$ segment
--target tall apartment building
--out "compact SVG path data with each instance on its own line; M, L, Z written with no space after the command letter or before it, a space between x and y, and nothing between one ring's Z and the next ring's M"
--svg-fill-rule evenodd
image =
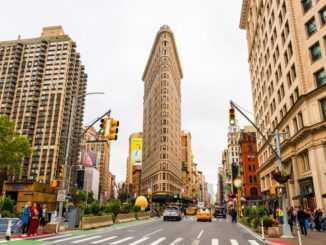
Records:
M266 133L273 133L276 129L282 132L286 132L281 139L281 145L282 161L287 171L292 174L292 178L287 184L287 201L289 206L295 206L302 205L306 208L326 208L326 200L322 198L322 194L326 193L325 177L326 169L325 161L326 157L326 78L325 74L326 64L326 1L314 0L303 0L299 1L293 0L257 1L243 0L240 22L240 28L246 30L248 51L249 55L248 59L250 71L255 119L256 123L266 130ZM269 196L270 188L273 183L270 173L277 168L276 156L259 135L257 141L261 184L263 193ZM275 145L273 136L268 136L271 144Z
M72 97L84 94L86 90L87 75L80 59L80 55L76 50L76 44L69 36L65 34L61 26L44 27L40 37L25 39L20 39L0 42L0 112L8 115L15 123L15 129L30 139L33 151L29 157L24 158L20 175L20 179L39 181L47 183L56 178L58 165L63 164L65 158L69 119L71 113ZM78 98L72 122L72 138L79 138L81 134L85 99L83 96ZM72 141L69 162L69 166L76 164L80 146L80 141Z
M109 199L109 195L108 195L110 187L109 184L109 174L110 152L110 141L106 140L104 136L97 134L97 133L94 127L91 127L84 136L82 150L88 150L93 151L98 153L99 157L95 167L99 170L100 179L99 186L99 200L104 202Z
M141 132L139 133L134 133L130 135L129 140L129 151L127 160L126 177L126 183L128 191L128 192L132 197L136 197L140 195L141 176L142 166L143 144L143 136Z
M142 78L144 82L144 103L143 126L143 139L144 145L142 173L142 194L146 194L149 188L153 194L159 192L168 193L180 193L182 186L181 146L181 80L183 76L175 41L174 34L168 26L164 25L160 29L157 34Z
M231 182L232 180L231 191L232 193L236 193L236 189L233 185L233 180L238 176L239 172L240 163L239 158L239 152L240 150L238 142L240 134L240 127L237 125L233 126L229 126L228 131L228 152L227 150L228 156L228 164L230 164L231 165L227 168L231 170Z
M221 156L222 160L223 172L223 188L224 198L226 201L227 197L233 193L232 180L232 173L231 164L229 161L229 154L228 149L224 149Z
M183 195L190 197L191 195L191 180L192 176L191 172L193 161L192 151L191 144L191 136L190 132L181 131L181 152L182 172L182 181Z
M223 166L221 165L218 166L217 175L217 179L218 181L217 186L216 199L216 203L220 205L224 204L224 190L223 177L225 174L223 170Z

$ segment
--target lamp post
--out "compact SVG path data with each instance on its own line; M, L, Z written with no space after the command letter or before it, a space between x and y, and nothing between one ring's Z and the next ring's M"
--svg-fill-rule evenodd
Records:
M71 137L72 131L72 127L73 119L75 108L76 100L80 98L88 95L99 94L105 94L102 92L91 92L93 93L88 93L79 95L77 96L73 96L71 109L70 114L70 118L69 125L67 142L66 149L65 160L64 169L65 169L63 178L62 189L65 190L67 189L66 186L67 171L66 170L68 165L68 161L70 148L70 143L72 136ZM60 201L59 204L59 212L58 217L62 219L63 201Z

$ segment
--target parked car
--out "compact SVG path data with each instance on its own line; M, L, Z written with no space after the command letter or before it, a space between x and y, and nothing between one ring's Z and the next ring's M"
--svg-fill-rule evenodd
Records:
M212 220L211 210L207 208L200 208L202 209L198 209L197 214L197 221L203 221L205 220L211 222Z
M214 213L214 217L217 218L219 217L226 218L226 212L225 208L221 207L215 207Z
M167 207L164 212L163 215L163 219L164 221L171 220L175 220L180 221L181 219L181 212L179 208L177 207Z

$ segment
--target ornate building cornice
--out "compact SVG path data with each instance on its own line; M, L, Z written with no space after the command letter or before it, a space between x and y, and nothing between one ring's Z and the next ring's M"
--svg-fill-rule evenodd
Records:
M241 13L240 18L240 23L239 25L240 29L246 29L246 23L247 17L249 6L249 4L250 0L243 0L242 5Z

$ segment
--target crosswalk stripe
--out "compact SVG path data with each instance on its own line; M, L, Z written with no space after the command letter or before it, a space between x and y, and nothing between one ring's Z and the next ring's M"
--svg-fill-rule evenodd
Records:
M91 242L91 244L96 244L110 240L117 238L117 236L110 236L112 237L105 238L97 241Z
M219 243L218 239L212 239L212 245L219 245Z
M248 240L250 244L255 245L259 245L259 243L255 240Z
M71 242L74 243L78 243L90 240L102 237L103 236L93 236L95 237L90 237L83 239Z
M167 238L164 237L160 238L150 244L151 245L156 245L160 243L166 239Z
M178 238L169 245L174 245L179 243L184 239L180 238Z
M75 236L67 238L61 239L51 242L45 244L45 245L50 244L61 242L70 240L79 238L87 236L85 235L81 235L79 236Z
M58 238L61 238L73 235L71 234L65 234L67 235L62 235L49 237L41 239L36 240L39 241L43 241L50 240Z
M231 245L239 245L237 241L233 239L230 239Z
M150 238L148 237L144 237L136 241L129 244L130 245L136 245Z
M133 239L133 237L127 237L125 238L111 243L109 244L114 244L112 245L122 243L129 240Z

